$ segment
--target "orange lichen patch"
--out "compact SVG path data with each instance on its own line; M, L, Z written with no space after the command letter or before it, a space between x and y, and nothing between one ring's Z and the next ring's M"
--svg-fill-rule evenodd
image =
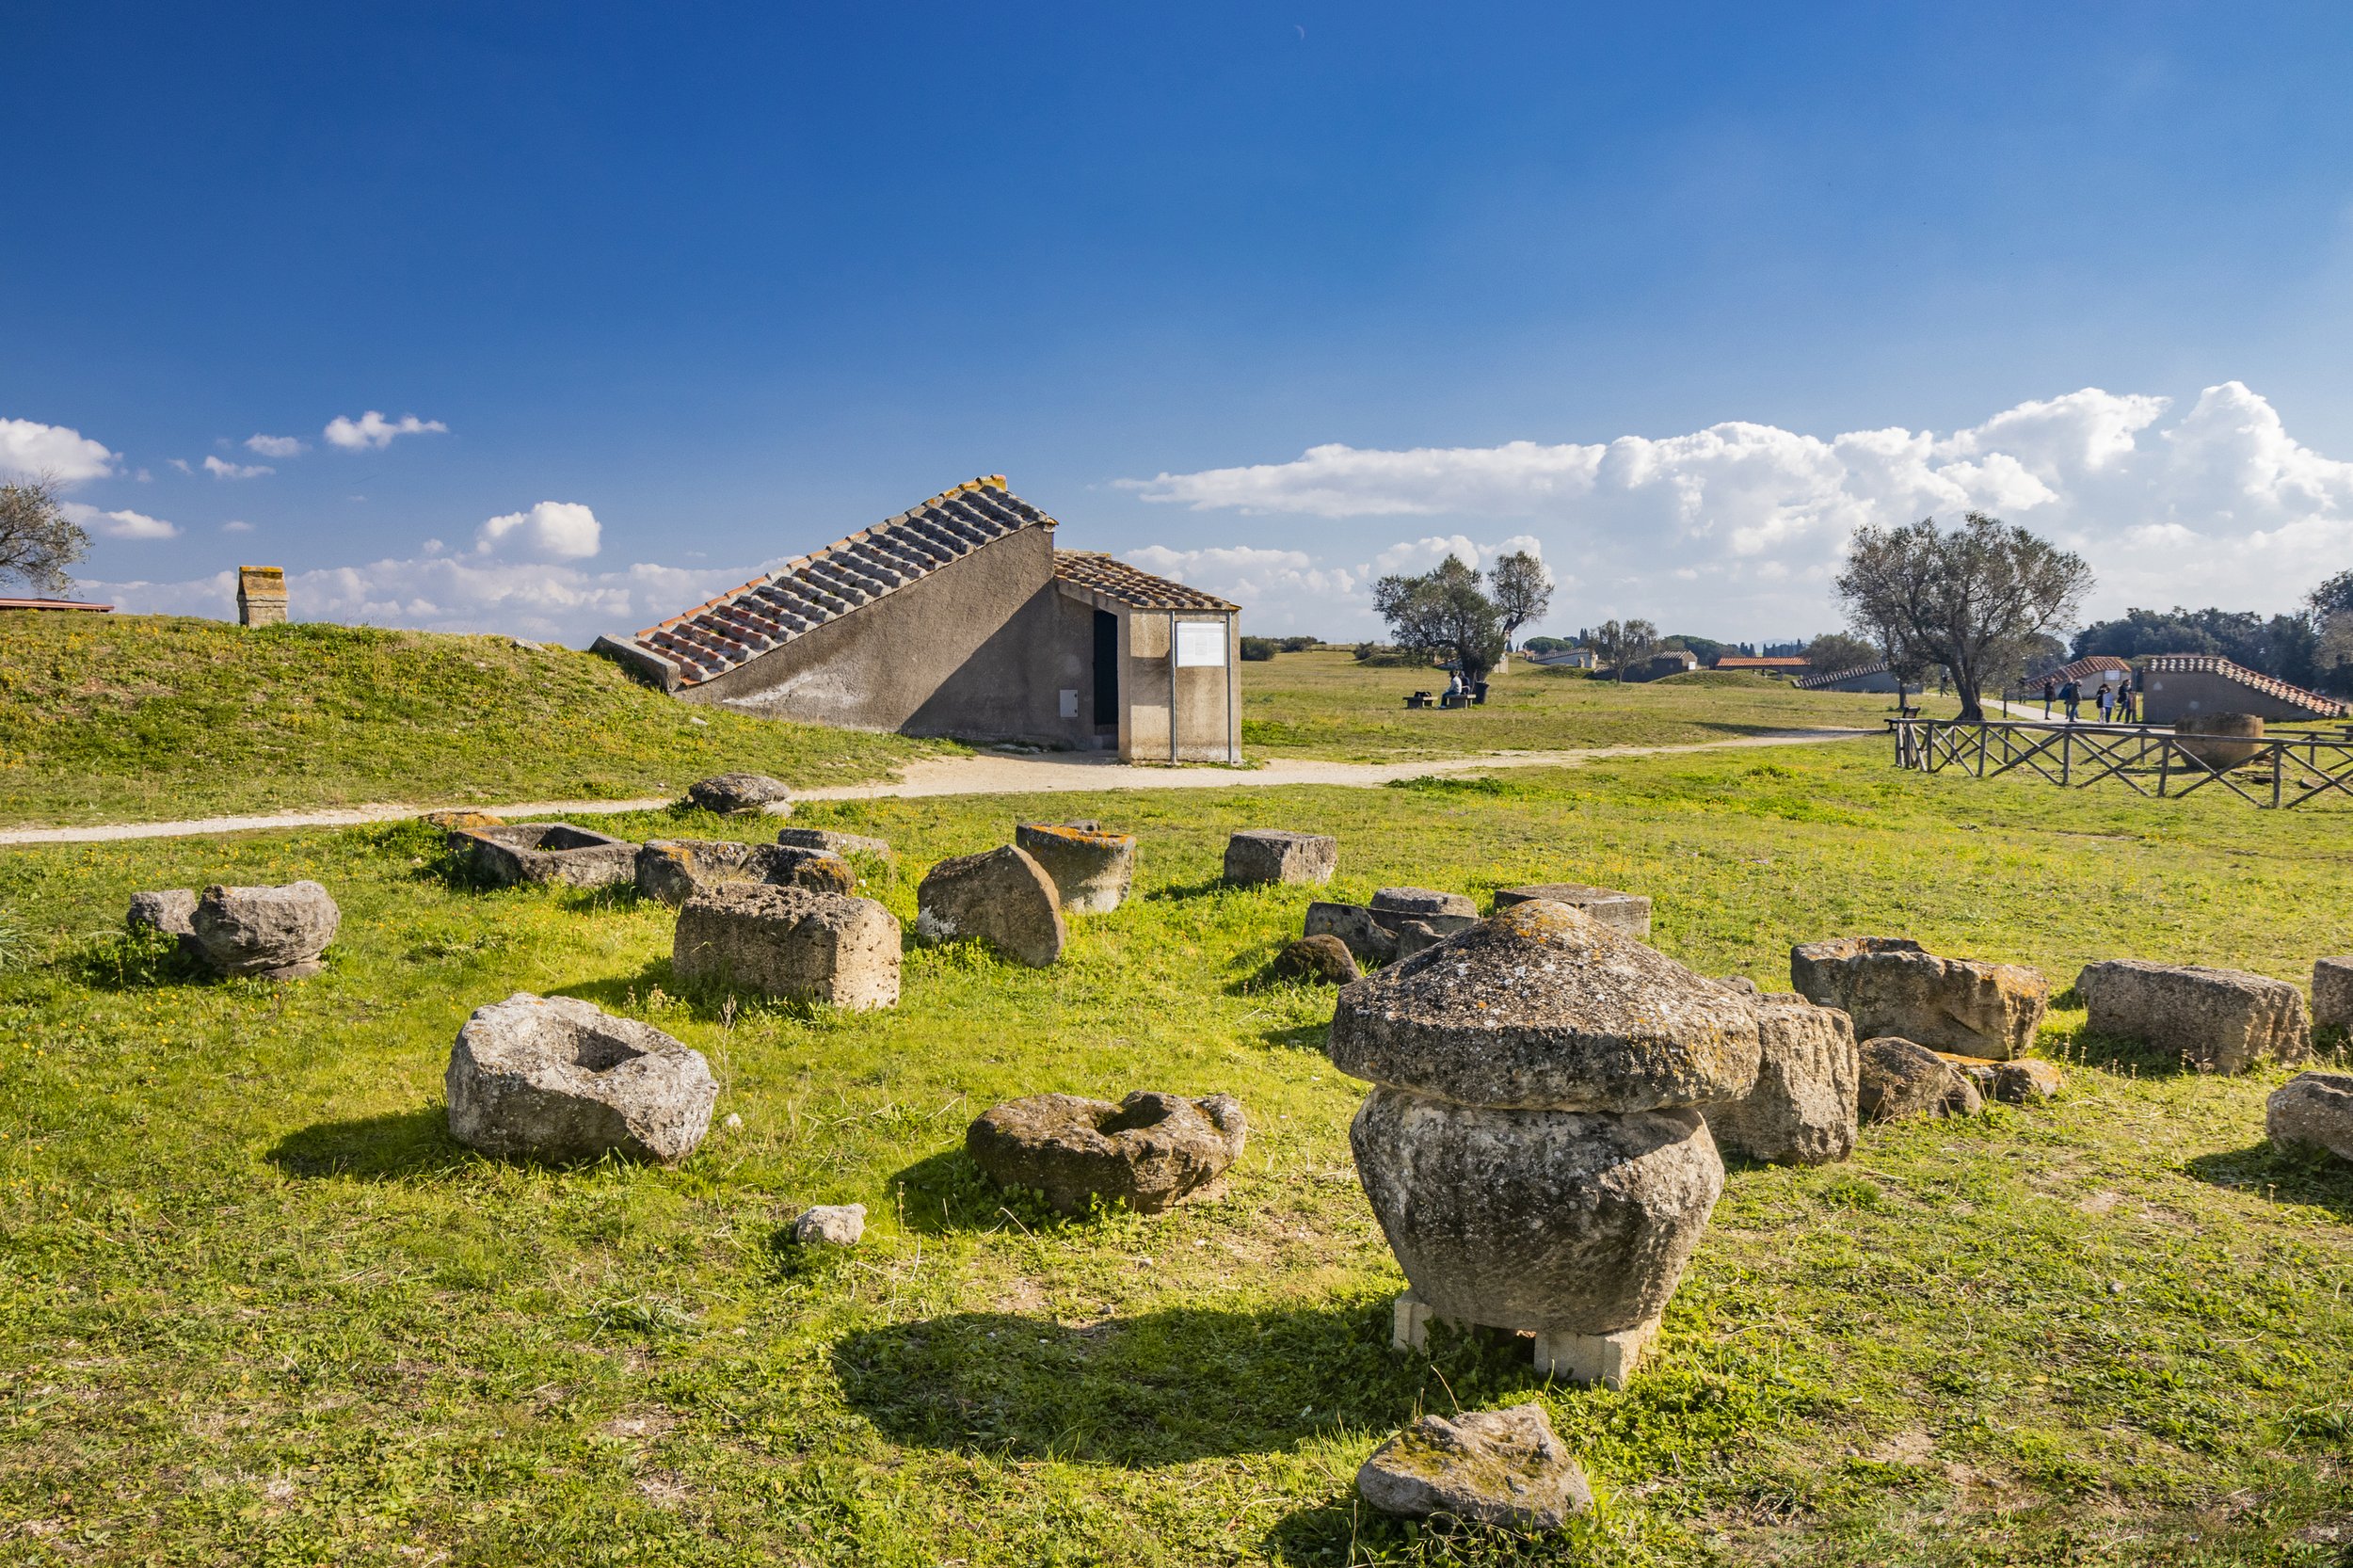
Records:
M440 829L474 829L505 825L504 819L490 813L469 809L445 809L424 813L417 821Z
M1132 835L1086 829L1064 824L1024 824L1030 832L1045 835L1078 845L1106 850L1114 849L1133 842Z

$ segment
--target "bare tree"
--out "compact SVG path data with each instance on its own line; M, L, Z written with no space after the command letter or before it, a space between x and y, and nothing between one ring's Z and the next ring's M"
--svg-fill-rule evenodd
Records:
M1631 619L1622 623L1613 619L1593 630L1587 639L1607 664L1612 668L1619 682L1625 682L1630 666L1649 657L1657 648L1658 633L1655 624L1643 619Z
M1551 575L1539 557L1528 552L1516 552L1498 558L1492 568L1490 597L1496 610L1507 651L1521 626L1542 619L1548 611L1553 586Z
M83 558L90 543L85 531L66 515L59 498L60 484L54 475L40 472L0 485L0 581L16 577L37 589L60 594L72 586L67 568Z
M1903 527L1858 529L1835 585L1855 625L1881 638L1897 673L1944 664L1959 695L1962 720L1983 720L1981 692L2022 660L2029 639L2073 618L2093 583L2090 568L2080 557L1986 514L1970 512L1960 528L1942 531L1931 517Z
M1451 554L1437 568L1423 576L1386 576L1374 584L1374 608L1389 624L1395 644L1422 657L1451 653L1467 682L1483 679L1502 654L1505 642L1495 603L1481 590L1481 574Z

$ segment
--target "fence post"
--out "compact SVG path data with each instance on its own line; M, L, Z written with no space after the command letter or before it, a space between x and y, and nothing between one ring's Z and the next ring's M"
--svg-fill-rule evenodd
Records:
M2271 807L2276 809L2281 807L2282 789L2282 763L2285 742L2275 742L2272 748Z
M2169 737L2159 740L2160 753L2159 786L2158 798L2166 798L2169 777L2169 765L2173 743Z
M2062 787L2067 787L2072 777L2072 729L2062 731L2061 740L2061 759L2062 776L2060 780Z

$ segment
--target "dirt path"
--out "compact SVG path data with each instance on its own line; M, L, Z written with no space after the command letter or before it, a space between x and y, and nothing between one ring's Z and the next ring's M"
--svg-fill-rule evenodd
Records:
M1082 754L1012 755L993 753L915 760L895 779L796 792L795 798L816 800L1147 790L1258 788L1302 785L1376 786L1405 778L1488 772L1498 768L1577 765L1593 760L1844 741L1873 737L1881 731L1840 728L1779 731L1722 741L1667 745L1496 753L1469 757L1387 763L1360 763L1285 759L1248 770L1141 766ZM133 824L0 829L0 845L93 842L280 829L345 826L401 820L441 807L410 804L365 806L338 809ZM531 802L493 806L456 802L456 807L514 817L611 813L652 809L670 805L670 796L630 800Z

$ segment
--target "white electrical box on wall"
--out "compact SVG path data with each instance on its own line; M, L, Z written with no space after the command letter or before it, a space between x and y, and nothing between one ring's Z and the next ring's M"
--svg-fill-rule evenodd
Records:
M1176 666L1181 667L1223 667L1226 663L1226 626L1224 621L1187 620L1176 622Z

